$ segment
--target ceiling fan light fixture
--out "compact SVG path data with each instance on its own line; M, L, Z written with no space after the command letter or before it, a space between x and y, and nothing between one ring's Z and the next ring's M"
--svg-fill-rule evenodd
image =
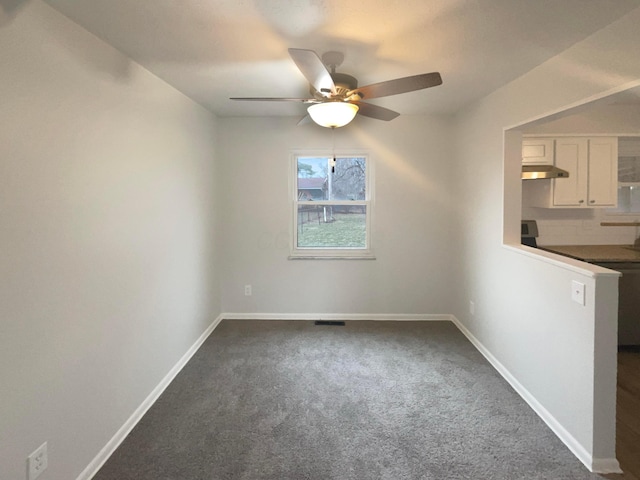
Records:
M360 108L356 105L351 103L339 101L332 101L312 105L307 109L310 116L315 123L326 128L336 128L344 126L351 122Z

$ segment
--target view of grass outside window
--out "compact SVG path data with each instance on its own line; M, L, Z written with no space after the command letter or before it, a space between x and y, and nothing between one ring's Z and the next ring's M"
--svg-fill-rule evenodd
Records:
M295 186L294 214L295 218L294 253L317 255L323 252L327 255L354 256L369 249L369 233L370 197L368 189L369 174L366 156L338 156L334 157L320 156L295 156L296 181Z

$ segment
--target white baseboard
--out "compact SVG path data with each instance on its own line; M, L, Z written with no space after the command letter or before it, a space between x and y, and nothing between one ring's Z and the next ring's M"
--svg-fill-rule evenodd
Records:
M223 319L238 320L248 319L255 320L366 320L389 321L451 321L452 316L447 314L291 314L239 313L224 313L219 315L147 397L77 478L76 480L90 480L99 470L164 391L218 325Z
M174 366L84 470L75 480L90 480L104 464L149 409L223 319L236 320L321 320L344 321L351 320L368 321L449 321L455 324L458 328L476 348L527 403L571 451L590 471L598 473L622 473L618 461L614 458L594 459L588 452L537 400L491 353L454 315L448 314L283 314L258 313L224 313L219 315Z
M557 436L569 449L591 472L604 474L609 473L623 473L616 458L596 459L585 449L583 445L572 436L540 402L515 378L505 366L501 364L481 342L452 314L452 321L458 328L476 348L527 403Z
M623 472L617 459L613 458L607 458L603 459L597 458L593 458L591 471L595 473L603 474L616 473L623 473Z
M221 321L224 317L221 315L216 318L189 349L166 375L128 419L124 424L101 450L77 478L76 480L90 480L104 464L144 415L160 396L200 347Z
M368 314L324 313L301 313L297 314L285 313L278 314L270 313L224 313L220 315L225 319L234 320L300 320L313 321L317 320L346 321L354 320L359 321L452 321L453 316L449 314Z

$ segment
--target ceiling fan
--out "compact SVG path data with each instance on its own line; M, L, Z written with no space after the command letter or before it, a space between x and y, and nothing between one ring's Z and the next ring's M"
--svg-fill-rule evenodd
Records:
M298 124L305 123L309 116L319 125L330 128L341 127L350 122L357 114L380 120L389 121L399 116L398 112L376 105L364 102L361 100L377 98L410 92L442 84L442 78L438 72L410 76L364 86L358 87L356 77L334 71L343 63L344 55L339 52L327 52L320 58L313 50L290 48L288 51L292 59L310 84L310 92L313 98L285 98L257 97L231 98L231 100L250 101L284 101L310 104L308 111L309 115L302 119Z

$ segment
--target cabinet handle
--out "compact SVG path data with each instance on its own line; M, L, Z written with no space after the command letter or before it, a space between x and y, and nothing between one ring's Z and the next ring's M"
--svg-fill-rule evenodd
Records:
M590 203L593 203L591 204L595 203L595 200L590 200Z
M579 200L579 203L584 203L584 200Z

